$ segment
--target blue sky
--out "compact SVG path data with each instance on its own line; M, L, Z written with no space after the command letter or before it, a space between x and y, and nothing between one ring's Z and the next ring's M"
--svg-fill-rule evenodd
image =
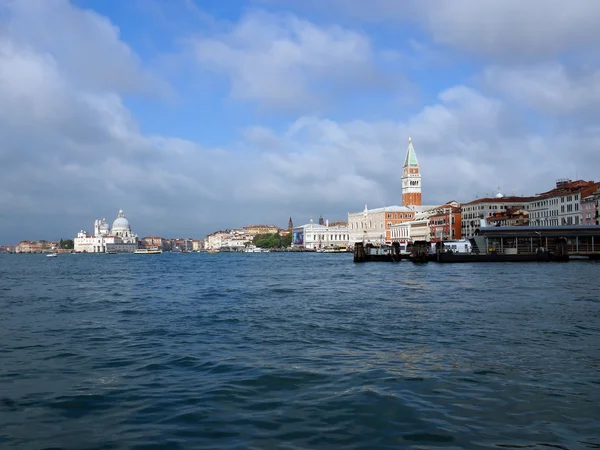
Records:
M0 0L0 171L0 244L13 244L22 239L56 239L73 236L81 229L90 229L95 218L113 219L122 207L137 233L200 237L215 230L262 222L285 226L290 215L299 224L321 215L331 220L345 220L348 212L400 203L400 167L411 135L423 172L423 199L432 206L452 199L463 202L500 190L528 195L550 189L558 177L598 179L600 132L596 122L600 104L600 61L594 46L600 36L600 4L594 0L576 0L567 6L557 0L503 1L331 0L167 1L157 0Z

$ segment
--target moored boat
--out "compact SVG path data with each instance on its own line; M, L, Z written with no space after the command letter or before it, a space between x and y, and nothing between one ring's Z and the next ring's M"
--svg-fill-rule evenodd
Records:
M148 247L150 248L144 248L136 249L133 254L161 254L163 250L157 247Z

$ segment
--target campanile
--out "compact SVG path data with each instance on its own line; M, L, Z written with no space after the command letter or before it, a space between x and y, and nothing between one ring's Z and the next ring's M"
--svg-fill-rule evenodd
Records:
M421 189L421 176L418 161L412 143L412 138L409 137L409 143L403 167L402 182L402 206L422 206Z

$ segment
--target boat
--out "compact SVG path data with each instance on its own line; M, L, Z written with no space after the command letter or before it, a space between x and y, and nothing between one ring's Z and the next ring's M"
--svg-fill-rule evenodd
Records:
M150 247L148 248L140 248L135 250L133 254L161 254L163 249L159 249L158 247Z
M208 250L207 253L211 254L215 254L219 253L219 250L215 249L216 250Z
M47 256L45 257L54 258L52 257L57 257L58 255L58 253L50 253L45 255Z

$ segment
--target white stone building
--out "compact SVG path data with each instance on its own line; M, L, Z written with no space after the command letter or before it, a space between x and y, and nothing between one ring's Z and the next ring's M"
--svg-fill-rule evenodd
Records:
M496 213L505 212L510 209L512 210L527 209L532 197L526 197L512 196L506 197L500 192L494 197L488 197L477 199L468 203L463 204L461 208L462 212L462 238L469 239L476 235L480 229L481 219L486 219Z
M369 210L365 204L365 209L359 213L348 213L348 220L349 243L352 245L357 242L371 243L376 244L391 243L392 239L392 227L415 220L417 216L433 209L436 206L391 206L373 209Z
M228 240L230 236L230 230L224 231L218 231L206 236L204 242L205 250L220 250L224 242Z
M105 219L94 221L94 234L90 235L85 231L80 231L74 241L74 251L81 253L105 253L109 252L130 253L134 252L138 247L138 238L137 234L132 233L128 220L125 218L122 210L120 210L117 219L114 221L111 229Z
M566 179L561 179L556 182L556 187L549 191L538 195L531 199L527 208L529 212L530 225L535 226L550 226L579 225L583 223L582 211L580 207L582 199L590 195L597 189L598 183L583 180L573 181Z
M311 250L343 248L347 247L349 240L348 227L343 225L330 225L328 220L324 225L317 224L311 219L309 224L304 225L293 228L292 235L292 248L301 248Z
M430 241L430 229L429 218L438 212L440 208L433 208L428 210L416 212L413 220L398 224L390 225L390 238L391 242L398 242L403 243L421 240Z

